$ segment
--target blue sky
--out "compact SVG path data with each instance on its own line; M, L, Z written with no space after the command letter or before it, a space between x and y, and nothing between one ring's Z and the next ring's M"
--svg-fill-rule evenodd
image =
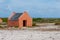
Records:
M18 12L28 11L30 16L33 17L38 17L51 18L60 18L60 0L0 0L0 17L8 17L13 11Z

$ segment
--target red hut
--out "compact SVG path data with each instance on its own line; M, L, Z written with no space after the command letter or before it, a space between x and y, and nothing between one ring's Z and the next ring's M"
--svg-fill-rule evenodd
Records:
M31 27L32 25L32 19L25 10L23 13L15 13L14 11L8 19L8 25L9 27L18 26L19 28L24 27L29 27L27 26Z

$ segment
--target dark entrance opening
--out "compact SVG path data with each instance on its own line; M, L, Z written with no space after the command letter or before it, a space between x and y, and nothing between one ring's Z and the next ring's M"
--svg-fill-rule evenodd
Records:
M25 20L23 20L23 26L25 27L27 23L27 21Z

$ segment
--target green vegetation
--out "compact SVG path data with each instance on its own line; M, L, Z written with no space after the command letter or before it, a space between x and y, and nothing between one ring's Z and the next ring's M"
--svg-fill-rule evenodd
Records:
M3 22L7 22L8 20L8 18L2 18Z
M33 18L33 22L44 23L53 23L60 22L60 18Z

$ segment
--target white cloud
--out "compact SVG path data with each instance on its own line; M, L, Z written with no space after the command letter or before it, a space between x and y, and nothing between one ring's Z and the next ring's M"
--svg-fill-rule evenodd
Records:
M9 1L7 9L12 10L10 11L17 10L17 8L19 12L20 10L19 11L20 7L22 10L26 10L30 11L28 10L37 12L40 11L41 13L46 12L44 13L51 12L52 12L59 10L60 6L60 4L59 0L58 1L54 0L56 1L52 0L48 1L49 0L10 0L10 3ZM57 9L58 10L56 10L56 9Z

